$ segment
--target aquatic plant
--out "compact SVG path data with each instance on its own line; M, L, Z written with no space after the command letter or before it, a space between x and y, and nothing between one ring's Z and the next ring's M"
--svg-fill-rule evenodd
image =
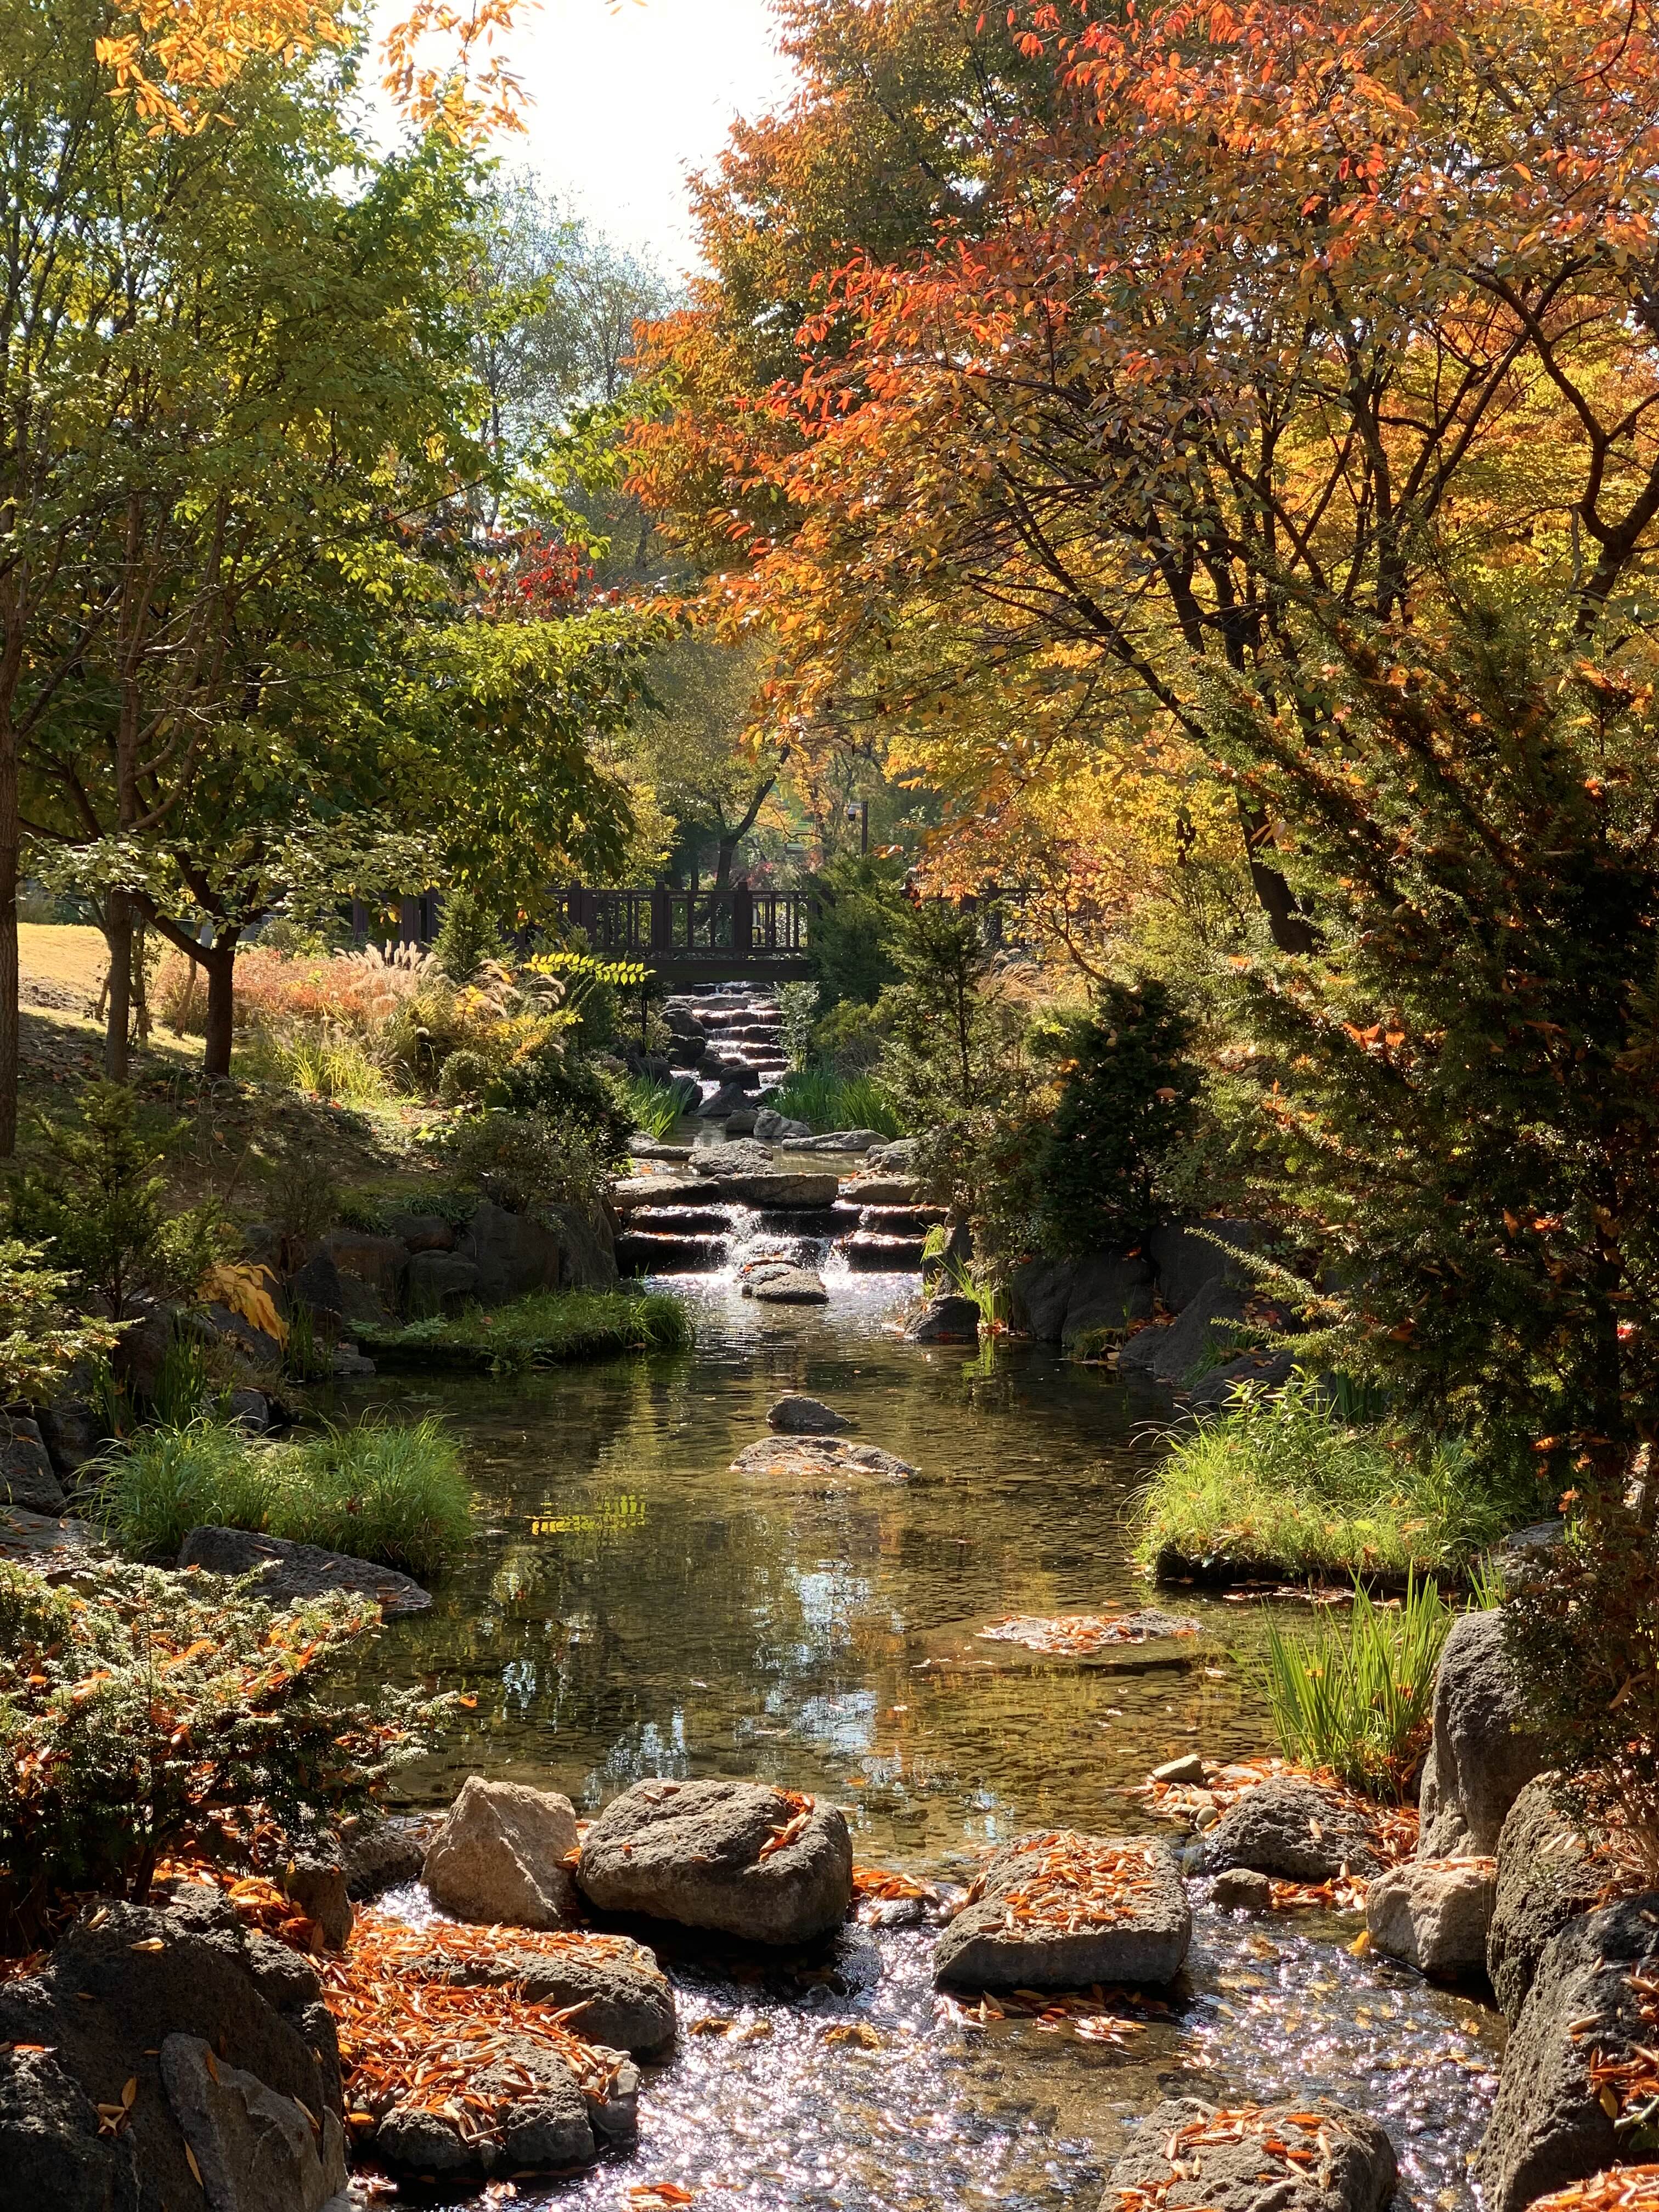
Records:
M816 1134L852 1128L870 1128L893 1139L904 1133L903 1125L886 1094L870 1075L842 1075L819 1065L790 1073L769 1101L775 1110L788 1118L805 1121Z
M1201 1422L1180 1437L1142 1494L1138 1555L1146 1566L1188 1571L1195 1565L1224 1577L1255 1571L1297 1577L1341 1577L1402 1583L1411 1573L1462 1577L1482 1552L1526 1513L1529 1504L1476 1479L1463 1449L1454 1439L1425 1446L1396 1431L1345 1424L1314 1378L1297 1375L1277 1391L1247 1383L1234 1389L1224 1418Z
M678 1083L655 1081L643 1078L629 1079L621 1087L623 1098L634 1115L635 1128L653 1139L662 1139L672 1136L686 1107L686 1093Z
M477 1307L453 1316L436 1316L404 1324L362 1324L356 1330L358 1340L382 1365L440 1366L507 1374L625 1352L672 1352L689 1347L693 1332L684 1304L672 1294L546 1291L535 1293L488 1314Z
M1273 1722L1285 1758L1316 1769L1328 1769L1351 1787L1403 1802L1427 1747L1435 1679L1440 1656L1455 1615L1435 1583L1409 1577L1404 1598L1393 1604L1378 1604L1358 1584L1345 1616L1322 1610L1311 1632L1286 1631L1272 1607L1264 1607L1268 1644L1261 1672Z

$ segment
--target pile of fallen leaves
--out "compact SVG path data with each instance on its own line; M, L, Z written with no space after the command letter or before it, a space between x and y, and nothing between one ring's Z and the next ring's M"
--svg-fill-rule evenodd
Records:
M1628 2166L1614 2166L1535 2201L1531 2212L1659 2212L1659 2165L1648 2164Z
M915 1899L928 1903L938 1903L941 1893L937 1887L898 1871L855 1862L852 1870L853 1892L855 1903Z
M987 1993L971 2001L941 1994L934 2001L935 2017L961 2027L979 2027L1011 2018L1028 2019L1039 2033L1069 2032L1080 2039L1127 2047L1145 2031L1146 2020L1131 2014L1168 2014L1168 2003L1137 1992L1096 1984L1085 1992L1041 1992L1026 1990Z
M1037 1652L1062 1656L1082 1656L1110 1646L1146 1643L1152 1632L1137 1617L1116 1618L1108 1614L1075 1614L1048 1617L1016 1614L997 1620L977 1632L978 1639L1014 1642ZM1182 1624L1162 1633L1189 1638L1199 1633L1197 1624Z
M241 1876L193 1854L159 1863L156 1880L184 1880L221 1887L243 1921L301 1952L321 1953L325 1948L322 1929L300 1909L278 1882L258 1875Z
M574 2008L561 2009L527 1999L517 1983L458 1987L419 1972L419 1954L438 1953L447 1959L498 1959L502 1930L448 1926L420 1929L374 1913L361 1915L348 1950L322 1968L324 1996L338 2029L349 2124L359 2132L372 2129L393 2109L424 2111L453 2123L467 2142L497 2139L505 2109L538 2086L513 2047L528 2042L564 2062L590 2098L604 2099L614 2079L617 2059L580 2038L568 2024ZM514 1949L541 1952L557 1947L556 1937L514 1929L510 1935ZM488 2095L477 2086L484 2068L496 2069L497 2081Z
M1189 2121L1171 2132L1163 2151L1173 2171L1158 2183L1118 2188L1116 2212L1159 2212L1172 2188L1194 2178L1194 2169L1188 2162L1194 2152L1250 2142L1267 2163L1267 2180L1276 2166L1285 2180L1329 2172L1331 2117L1316 2112L1267 2112L1260 2106L1222 2110Z
M808 1795L777 1787L774 1792L786 1813L785 1820L771 1828L768 1839L762 1844L757 1856L757 1862L762 1862L795 1842L805 1831L815 1809L815 1799Z
M1136 1845L1103 1843L1068 1832L1053 1832L1034 1838L1021 1851L1021 1875L1016 1886L1000 1887L998 1893L1006 1931L1036 1926L1046 1933L1069 1933L1112 1924L1131 1911L1158 1887L1158 1854ZM986 1893L983 1875L969 1892L967 1903L974 1903Z
M1609 2057L1598 2047L1593 2051L1589 2068L1590 2087L1609 2118L1617 2124L1638 2124L1659 2119L1659 2049L1632 2041L1628 2057L1616 2060ZM1627 1977L1627 1986L1635 1996L1640 2017L1655 2029L1655 2042L1659 2044L1659 1979L1638 1969ZM1568 2031L1577 2039L1588 2030Z

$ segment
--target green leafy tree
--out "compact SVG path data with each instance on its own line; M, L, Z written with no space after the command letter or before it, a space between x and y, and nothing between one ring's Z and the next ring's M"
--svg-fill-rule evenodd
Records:
M911 909L903 890L904 863L896 859L844 854L817 873L812 886L817 900L811 922L809 957L828 1012L847 1000L873 1006L885 987L898 981L900 968L896 949Z
M1158 1171L1187 1133L1202 1077L1188 1056L1192 1026L1163 982L1150 977L1137 984L1104 983L1090 1013L1064 1020L1044 1042L1057 1064L1059 1097L1042 1143L1036 1178L1042 1193L1039 1212L1046 1249L1061 1257L1141 1238L1164 1218Z

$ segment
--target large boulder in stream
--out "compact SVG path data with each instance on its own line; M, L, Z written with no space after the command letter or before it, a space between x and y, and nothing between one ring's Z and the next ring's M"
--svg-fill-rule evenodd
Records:
M459 1957L438 1948L413 1962L410 1970L418 1978L464 1987L514 1984L528 2002L569 2011L569 2026L586 2039L643 2057L660 2053L675 2038L676 2014L672 1989L651 1949L629 1937L573 1930L534 1949L517 1948L507 1938L485 1955Z
M641 1781L612 1802L587 1832L576 1877L590 1902L604 1911L634 1913L772 1945L806 1943L841 1924L851 1906L853 1853L846 1820L837 1807L762 1784L726 1780Z
M933 1297L904 1329L904 1340L912 1343L978 1343L981 1308L973 1299L953 1293Z
M1483 1970L1497 1886L1495 1861L1490 1857L1466 1856L1446 1860L1413 1860L1389 1870L1368 1886L1365 1902L1368 1933L1376 1951L1429 1973L1467 1975Z
M1203 1867L1211 1874L1242 1867L1296 1882L1317 1884L1336 1878L1344 1869L1367 1877L1381 1871L1370 1832L1361 1815L1336 1791L1299 1777L1282 1775L1250 1788L1231 1806L1206 1838Z
M1163 1984L1173 1980L1184 1961L1191 1935L1191 1913L1183 1882L1169 1849L1137 1840L1110 1840L1067 1831L1025 1836L1000 1851L975 1883L968 1900L936 1941L933 1965L936 1982L971 1988L1073 1989L1099 1984Z
M1384 2212L1398 2182L1395 2153L1387 2134L1369 2118L1320 2100L1222 2111L1191 2098L1160 2105L1139 2124L1134 2140L1113 2167L1098 2212L1143 2212L1152 2204L1173 2212L1203 2207L1203 2212Z
M236 1578L256 1573L260 1578L258 1595L264 1601L278 1607L341 1592L374 1597L388 1618L428 1610L432 1602L429 1593L401 1571L311 1545L247 1531L209 1525L188 1531L179 1556L178 1566Z
M311 1965L292 1949L245 1925L218 1889L187 1883L150 1907L106 1899L92 1905L59 1942L40 1972L0 1984L0 2203L52 2212L128 2212L210 2203L216 2212L320 2212L346 2185L341 2075L335 2027Z
M1505 1818L1524 1785L1540 1771L1546 1760L1540 1746L1526 1727L1521 1694L1504 1647L1502 1608L1460 1614L1446 1639L1437 1677L1431 1747L1420 1787L1420 1856L1429 1858L1495 1851Z
M570 1864L579 1846L574 1813L570 1799L560 1794L470 1775L427 1850L421 1875L435 1903L460 1920L549 1929L568 1924L575 1906Z
M744 1448L730 1465L732 1473L811 1480L829 1476L867 1475L890 1481L902 1481L918 1474L918 1468L874 1445L818 1436L768 1437Z
M562 2056L536 2037L504 2035L491 2039L488 2054L469 2077L469 2092L497 2116L491 2128L480 2128L475 2117L463 2118L412 2103L391 2108L360 2141L364 2152L398 2179L421 2183L465 2183L501 2173L560 2172L593 2163L607 2144L627 2147L637 2137L638 2069L626 2054L594 2045L583 2056L584 2081Z
M1590 1852L1584 1839L1553 1801L1553 1776L1536 1777L1521 1790L1504 1820L1497 1850L1495 1901L1487 1937L1486 1965L1496 1996L1508 2024L1513 2029L1547 1944L1573 1920L1591 1912L1609 1881L1611 1869Z
M790 1393L781 1397L769 1407L767 1418L769 1429L783 1433L800 1435L828 1435L844 1431L854 1425L852 1420L822 1401L806 1395Z
M1471 2172L1489 2212L1520 2212L1540 2197L1587 2178L1616 2160L1621 2148L1617 2123L1626 2116L1617 2071L1656 2040L1656 1989L1659 1989L1659 1892L1639 1894L1573 1921L1547 1944L1505 2051L1493 2112ZM1632 2083L1631 2110L1638 2109L1648 2094Z
M821 1275L811 1267L783 1261L751 1262L741 1270L741 1295L764 1304L794 1305L824 1304L829 1302L829 1292Z

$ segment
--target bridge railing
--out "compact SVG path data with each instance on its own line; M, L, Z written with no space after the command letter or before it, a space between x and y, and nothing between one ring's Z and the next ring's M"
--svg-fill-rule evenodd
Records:
M748 886L697 892L668 887L636 890L596 890L574 885L559 894L558 902L567 926L585 931L592 951L601 958L645 960L659 966L714 957L794 960L805 956L808 942L810 900L805 893L752 890Z

